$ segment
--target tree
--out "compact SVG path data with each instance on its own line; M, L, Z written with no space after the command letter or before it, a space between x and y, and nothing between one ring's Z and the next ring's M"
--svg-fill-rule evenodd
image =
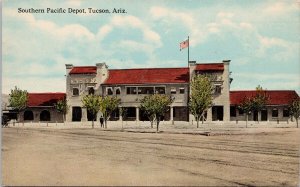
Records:
M153 123L154 123L156 119L155 112L155 108L153 104L153 102L154 102L152 97L148 96L144 97L141 101L141 105L140 107L144 112L144 113L148 118L151 124L151 128L153 128Z
M11 92L9 95L9 106L13 108L13 109L18 111L18 120L20 120L20 111L24 110L27 106L28 96L28 92L26 90L22 90L15 86L15 87Z
M123 107L120 107L119 110L120 115L122 118L122 130L123 128L123 121L126 119L127 115L127 108Z
M259 84L256 88L256 94L252 99L251 97L252 106L252 110L257 110L255 111L261 112L261 110L265 107L267 103L269 98L265 91L263 89ZM257 118L257 119L259 123L259 118Z
M67 104L67 100L65 99L64 99L57 101L57 102L54 106L58 113L61 113L63 116L63 121L65 124L65 116L67 113L69 109L69 106Z
M246 96L238 107L240 109L245 113L246 121L246 129L247 127L248 119L249 115L253 108L253 103L252 98L247 97Z
M102 98L100 96L92 95L85 95L82 99L83 106L87 108L87 112L88 110L91 114L93 119L92 120L92 128L94 128L94 122L98 112L100 110L101 106Z
M290 105L289 108L290 115L296 119L297 129L298 127L298 121L300 114L300 99L298 98L296 99L294 99Z
M107 96L103 96L105 97L101 97L100 102L100 111L102 112L104 121L105 123L105 128L107 128L107 119L108 121L113 111L115 111L118 107L120 103L121 100L119 98Z
M194 115L195 119L197 122L197 129L199 126L199 122L201 118L202 120L202 125L204 120L204 115L205 113L212 105L213 96L212 95L213 87L210 80L211 80L210 77L203 75L195 75L193 79L191 85L191 93L190 97L189 106L190 112Z
M141 101L141 107L146 113L147 114L152 115L147 117L149 117L149 119L155 119L157 124L157 133L159 130L159 124L161 120L161 119L168 110L169 109L169 105L172 104L173 100L172 98L166 95L162 94L152 94L154 95L149 95L144 97Z

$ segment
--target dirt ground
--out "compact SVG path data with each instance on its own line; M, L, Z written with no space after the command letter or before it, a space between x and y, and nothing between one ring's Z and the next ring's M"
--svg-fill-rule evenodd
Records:
M3 185L70 185L74 186L91 185L163 185L232 186L246 185L251 186L299 186L300 140L300 129L292 128L283 128L264 132L260 129L252 129L252 134L236 135L204 136L198 135L161 133L142 133L103 131L102 129L74 128L57 129L53 128L38 128L15 127L2 129L2 179Z

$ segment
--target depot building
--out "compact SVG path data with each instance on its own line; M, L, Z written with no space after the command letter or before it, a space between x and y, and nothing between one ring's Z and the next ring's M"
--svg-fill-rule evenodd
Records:
M188 106L188 99L190 94L190 84L193 76L200 74L210 75L214 77L212 84L214 89L213 94L213 106L205 113L205 121L228 121L245 120L245 114L238 107L242 102L245 97L251 97L255 95L255 90L248 90L230 91L230 84L232 80L229 76L229 60L225 60L217 63L197 63L191 60L188 67L170 68L143 68L121 69L109 69L106 63L98 63L94 66L74 66L71 64L66 64L66 93L29 93L28 108L20 113L20 120L25 122L34 121L62 122L62 115L55 110L54 105L58 100L67 99L70 108L66 116L66 122L84 122L92 120L92 116L82 104L82 99L85 95L92 94L103 96L107 95L117 97L121 99L120 107L127 108L127 113L126 118L122 120L131 121L147 121L148 119L144 111L140 109L140 100L147 95L156 93L168 95L175 99L162 119L165 121L190 121L195 120L193 115L189 113ZM298 94L293 90L267 90L266 93L269 98L266 107L261 111L252 111L249 116L249 120L272 121L285 121L290 120L288 106L294 99L299 98ZM118 108L113 113L110 119L113 122L121 119ZM97 113L97 119L99 119L101 113Z

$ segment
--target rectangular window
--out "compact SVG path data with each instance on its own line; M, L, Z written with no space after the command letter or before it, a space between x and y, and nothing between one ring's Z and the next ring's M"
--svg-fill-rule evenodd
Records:
M284 110L283 108L283 117L289 117L289 111L286 107Z
M173 86L170 90L171 95L172 94L176 94L176 88L174 87Z
M179 92L180 94L184 94L185 92L185 88L179 88Z
M221 86L219 85L215 85L215 94L221 94Z
M73 88L72 91L73 96L78 96L79 94L79 89L77 88Z
M278 109L274 108L272 111L272 117L278 117Z
M153 94L154 92L154 87L138 87L138 94Z
M155 87L155 93L158 94L165 94L165 87Z
M129 94L136 94L137 92L136 91L136 87L127 87L126 89L126 93Z
M106 90L107 95L113 95L113 91L112 87L107 87Z

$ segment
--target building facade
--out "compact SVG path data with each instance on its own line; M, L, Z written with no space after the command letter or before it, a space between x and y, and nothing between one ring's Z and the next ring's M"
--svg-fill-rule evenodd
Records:
M260 111L251 111L248 117L250 121L287 121L291 119L288 108L292 101L299 98L298 94L293 90L267 90L263 93L268 97L267 102L265 107ZM242 110L240 110L238 106L243 102L244 98L250 98L255 96L256 91L252 90L243 90L241 91L230 91L230 120L239 121L244 121L246 116Z
M121 103L119 107L126 108L127 114L125 121L149 121L144 111L140 110L140 100L147 95L156 93L169 95L174 99L163 119L165 121L191 121L195 120L193 115L189 113L188 104L189 96L191 92L190 84L193 77L198 74L202 74L210 76L214 90L213 91L213 105L205 115L205 121L244 121L247 117L239 107L245 98L250 98L256 95L256 90L230 91L230 85L231 81L229 67L230 60L225 60L218 63L204 63L199 64L194 61L190 61L189 66L180 68L150 68L128 69L109 69L105 63L99 63L94 66L74 66L71 64L66 64L66 93L28 93L28 99L27 108L19 113L6 106L2 106L3 111L3 115L7 115L11 119L15 119L18 117L20 122L63 122L63 115L55 110L54 105L57 101L65 99L68 101L69 109L66 118L66 122L84 122L92 120L92 116L82 104L82 99L85 95L92 94L103 96L113 96L121 99ZM288 107L294 99L299 99L298 94L293 90L265 90L264 92L268 98L267 105L260 111L251 111L249 117L249 121L287 121L291 120L289 114ZM118 109L112 113L110 120L122 120ZM97 120L101 114L97 113Z
M28 96L27 107L26 109L19 112L19 117L18 121L21 122L56 122L60 123L63 122L63 115L60 113L58 113L54 106L57 101L65 99L66 95L65 93L29 93Z
M170 109L164 116L164 121L190 121L195 119L189 112L188 107L188 102L190 91L190 82L195 74L206 74L214 77L213 82L214 89L213 98L213 107L207 111L206 118L209 121L230 121L230 103L229 92L230 88L229 67L229 60L218 63L197 64L196 62L190 62L189 67L179 68L152 68L130 69L109 69L105 63L99 63L94 66L74 66L71 64L66 64L66 97L70 106L70 110L67 115L66 121L87 121L92 120L90 114L82 105L82 97L88 94L94 94L103 96L108 95L117 97L121 99L121 107L127 108L127 116L126 120L133 121L147 121L147 117L140 108L140 100L149 94L155 93L168 95L175 99L171 105ZM121 120L117 109L112 115L111 120Z

